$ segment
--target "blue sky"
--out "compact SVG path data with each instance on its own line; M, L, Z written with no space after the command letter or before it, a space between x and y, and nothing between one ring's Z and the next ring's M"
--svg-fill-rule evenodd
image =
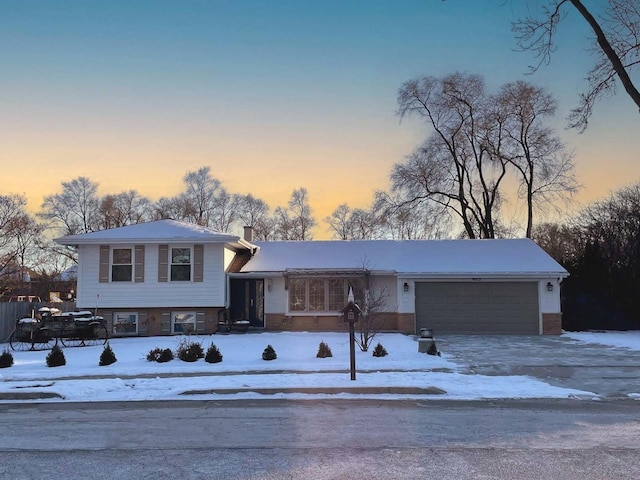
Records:
M183 174L207 164L233 193L251 193L265 199L273 207L284 204L293 188L307 186L317 218L325 217L342 201L356 207L366 207L374 190L385 188L390 167L411 152L428 132L415 120L398 121L395 96L402 82L421 75L442 75L458 71L483 74L490 89L520 78L547 87L560 101L555 123L570 149L575 151L578 175L585 187L579 199L586 201L638 179L636 155L640 142L637 137L640 116L624 95L597 105L592 125L583 136L564 130L564 118L575 103L591 59L584 49L589 32L583 20L573 12L562 27L558 51L534 76L525 76L528 65L536 62L531 53L516 52L509 21L522 14L525 2L504 0L310 1L0 1L0 99L0 163L6 168L0 193L27 193L32 209L38 209L44 195L58 191L59 183L84 174L100 184L102 193L114 193L133 188L152 198L179 193ZM327 236L320 229L315 237Z

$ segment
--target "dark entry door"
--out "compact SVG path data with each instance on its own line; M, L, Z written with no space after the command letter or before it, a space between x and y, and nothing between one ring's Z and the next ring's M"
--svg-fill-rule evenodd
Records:
M249 320L251 327L264 327L264 279L232 279L230 283L231 296L230 317L230 321L245 320Z

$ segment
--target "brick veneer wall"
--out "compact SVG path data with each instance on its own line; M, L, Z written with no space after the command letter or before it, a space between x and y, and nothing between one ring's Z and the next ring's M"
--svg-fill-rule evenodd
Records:
M288 331L340 331L346 329L348 324L344 322L342 316L338 315L320 316L286 316L283 314L266 314L265 330ZM398 331L404 333L413 334L415 329L415 320L413 314L401 314L395 312L379 313L384 319L380 328L381 331Z
M562 313L542 313L542 335L560 335L562 331Z

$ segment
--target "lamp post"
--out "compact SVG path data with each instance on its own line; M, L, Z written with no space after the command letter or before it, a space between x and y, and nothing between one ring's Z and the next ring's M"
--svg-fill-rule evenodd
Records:
M355 323L358 321L361 311L359 307L354 301L353 291L351 287L349 287L348 301L341 311L344 321L349 323L350 349L350 380L356 380L355 347Z

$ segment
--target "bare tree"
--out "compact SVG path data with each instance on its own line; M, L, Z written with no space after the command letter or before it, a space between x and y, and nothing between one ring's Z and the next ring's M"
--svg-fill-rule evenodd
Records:
M303 187L298 189L294 189L288 203L287 208L281 207L277 207L274 212L276 238L283 240L312 240L312 229L317 223L312 214L307 189Z
M531 68L534 72L544 63L548 64L555 45L557 29L571 7L581 15L595 35L590 50L596 54L597 60L587 75L588 89L581 94L578 106L573 109L569 117L569 126L582 132L586 129L596 101L602 98L616 93L616 76L630 98L640 110L640 94L629 74L640 62L640 6L636 0L608 0L608 5L600 15L596 15L579 0L549 0L540 7L539 15L530 15L512 22L512 29L516 37L518 45L522 50L532 50L540 62Z
M352 209L346 204L341 204L333 211L331 215L325 218L325 222L329 224L330 230L333 234L334 238L341 240L365 240L381 238L381 221L372 210L358 209Z
M99 207L100 203L97 194L98 184L85 177L79 177L70 181L62 183L62 192L45 197L38 216L52 223L63 231L64 235L71 235L92 232L100 228L99 221Z
M495 238L494 218L499 210L501 200L500 187L506 175L506 163L499 151L502 132L494 114L494 106L488 101L482 76L455 73L441 78L424 77L404 83L398 92L399 115L403 118L409 115L418 115L434 131L427 139L404 163L396 164L391 174L392 192L405 197L406 204L414 204L429 200L445 207L462 220L464 229L469 238ZM495 141L490 145L486 139L492 136Z
M176 197L162 197L155 203L152 218L156 220L163 219L171 219L185 222L190 221L192 214L192 209L190 204L184 194Z
M383 312L388 311L388 302L391 296L387 285L383 283L371 275L370 264L369 259L365 258L363 261L363 269L364 275L353 280L352 285L356 302L362 311L359 320L356 324L356 342L361 351L366 352L369 348L376 335L383 329L385 320Z
M380 226L380 233L382 237L400 240L435 239L445 237L450 228L450 218L446 208L434 202L425 201L416 201L407 203L405 199L398 195L393 195L382 190L375 193L375 200L373 209L376 213L375 216Z
M569 201L578 189L572 155L565 152L565 146L550 128L545 127L542 122L546 118L554 116L557 101L543 88L537 87L521 80L505 84L495 98L501 117L506 119L505 123L506 139L500 139L507 145L501 150L518 173L519 183L519 195L525 199L527 215L526 220L526 237L530 238L532 234L534 210L544 214L550 207L558 211Z
M116 194L110 194L106 195L101 199L99 211L103 228L107 229L145 222L151 219L153 207L151 201L146 197L140 196L136 190L130 190Z
M253 227L267 216L269 212L269 207L267 203L260 199L255 197L251 194L247 194L245 195L236 195L235 206L236 204L237 214L238 218L242 221L244 226L251 226Z
M235 197L230 194L224 187L220 187L214 203L214 214L210 222L209 226L215 230L221 232L229 232L237 217L237 210Z
M218 199L222 189L221 182L212 176L210 171L210 167L202 167L196 171L189 171L183 178L186 189L184 195L185 203L190 206L191 221L199 225L205 226L209 226L213 223Z

